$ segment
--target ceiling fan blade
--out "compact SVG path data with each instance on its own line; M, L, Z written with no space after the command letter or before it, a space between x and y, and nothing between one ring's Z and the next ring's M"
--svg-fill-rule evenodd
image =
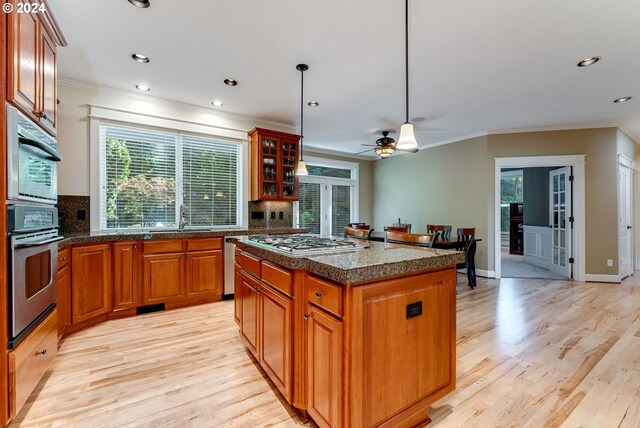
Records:
M362 154L367 152L372 151L372 149L368 149L357 153L353 153L352 155L357 155Z
M375 147L378 145L372 144L361 144L362 146Z
M416 153L420 150L418 148L410 149L404 149L396 148L396 150L401 151L412 153Z

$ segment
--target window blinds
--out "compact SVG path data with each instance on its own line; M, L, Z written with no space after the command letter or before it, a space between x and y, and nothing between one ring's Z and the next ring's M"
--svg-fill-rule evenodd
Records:
M318 183L309 183L299 182L299 204L298 223L299 227L309 229L310 233L320 234L320 228L322 212L321 209L321 185Z
M151 228L176 228L179 221L179 205L184 202L187 212L187 226L192 227L238 225L238 216L240 144L218 141L210 138L103 123L100 127L101 172L101 217L102 229Z

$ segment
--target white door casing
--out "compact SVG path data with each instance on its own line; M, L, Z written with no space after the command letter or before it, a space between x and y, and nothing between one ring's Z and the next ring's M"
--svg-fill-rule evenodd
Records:
M551 258L550 271L566 277L571 277L572 271L572 267L570 261L572 257L572 225L570 220L572 216L572 184L570 180L571 174L571 167L563 167L549 172L549 207L552 248Z
M618 218L619 264L619 277L622 279L632 274L632 202L631 169L625 165L619 164L619 197Z

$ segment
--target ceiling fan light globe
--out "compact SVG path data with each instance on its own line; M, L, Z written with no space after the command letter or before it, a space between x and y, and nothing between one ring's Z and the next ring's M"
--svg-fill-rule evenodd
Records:
M306 168L306 164L305 161L301 160L298 162L298 166L296 171L296 175L299 176L307 176L308 174L308 172Z
M383 159L388 157L395 152L395 148L388 146L382 146L381 147L377 147L373 150Z
M410 123L406 123L401 126L400 135L397 143L395 148L402 149L410 149L417 148L418 146L417 142L414 135L413 125Z

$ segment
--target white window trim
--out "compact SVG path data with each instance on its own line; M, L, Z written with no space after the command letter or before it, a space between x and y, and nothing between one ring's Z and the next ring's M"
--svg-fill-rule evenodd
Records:
M318 183L325 186L331 184L353 186L353 190L351 193L351 222L358 221L359 217L359 163L312 156L305 156L305 161L307 165L312 165L331 168L348 169L352 170L352 179L330 177L310 176L303 176L299 178L299 182ZM330 217L332 216L331 209L327 207L327 201L331 201L331 193L326 187L321 192L321 211L328 210L324 214ZM298 222L299 202L295 201L293 209L293 223L295 227L299 227ZM330 230L323 230L321 227L321 235L330 235Z
M249 174L248 170L249 162L248 137L246 133L210 126L157 117L94 106L89 106L89 121L90 201L90 231L95 232L102 232L101 185L101 167L102 163L100 145L100 127L102 123L113 124L160 131L203 136L240 145L240 160L237 174L238 186L237 225L201 227L192 229L244 229L248 227L247 203L249 192ZM182 191L176 182L176 212L180 206L178 199L182 200ZM144 230L149 229L131 229L109 229L110 232ZM152 230L161 230L161 228L155 228Z

